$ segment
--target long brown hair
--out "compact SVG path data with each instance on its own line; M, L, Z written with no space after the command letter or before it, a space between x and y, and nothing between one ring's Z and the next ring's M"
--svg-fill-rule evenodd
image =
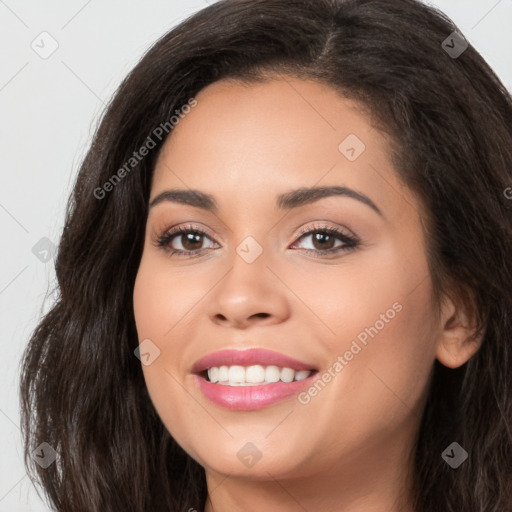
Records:
M142 252L152 173L165 137L153 138L156 144L143 159L130 160L156 129L207 85L226 76L255 81L269 71L320 80L367 107L374 120L394 141L394 162L401 178L424 201L428 212L428 259L437 295L454 285L473 297L480 330L486 332L481 349L462 368L449 369L436 362L415 452L415 512L512 512L512 164L512 97L471 44L456 56L443 43L457 28L445 15L415 0L220 0L191 16L156 42L121 84L105 112L75 182L56 259L58 298L34 331L23 356L20 390L26 466L31 479L42 487L50 503L60 512L145 512L203 510L207 494L204 470L175 441L164 427L148 396L139 360L133 353L139 344L133 316L132 292ZM440 456L454 440L469 453L469 460L454 470ZM43 469L29 456L44 441L57 452L56 462ZM448 47L464 48L460 37Z

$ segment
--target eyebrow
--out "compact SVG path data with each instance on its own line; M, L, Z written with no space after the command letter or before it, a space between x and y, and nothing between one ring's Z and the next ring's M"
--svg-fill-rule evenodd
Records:
M304 206L312 203L324 198L334 196L340 196L354 199L370 207L382 217L385 217L379 208L370 198L363 194L346 187L336 186L331 186L327 187L323 187L301 188L287 192L278 196L276 202L278 209L287 210ZM155 197L148 206L152 208L158 204L166 201L178 203L200 208L212 212L218 212L219 208L215 198L211 195L198 190L182 189L170 189L162 192Z

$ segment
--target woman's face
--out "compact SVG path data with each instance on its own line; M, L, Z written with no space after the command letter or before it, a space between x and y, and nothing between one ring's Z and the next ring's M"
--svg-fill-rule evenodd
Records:
M357 474L403 464L417 431L441 328L435 315L419 201L399 180L390 160L390 142L353 103L322 84L288 78L250 85L224 81L214 83L197 94L197 105L180 120L165 144L157 162L150 197L151 206L147 220L145 246L134 289L134 311L144 364L142 369L153 404L172 437L211 474L220 473L259 479L303 477L323 472L355 478ZM170 229L185 230L156 246ZM213 368L211 378L222 382L207 382L203 369ZM332 193L313 193L318 188L336 187ZM164 196L170 190L183 193ZM208 194L209 201L198 200Z

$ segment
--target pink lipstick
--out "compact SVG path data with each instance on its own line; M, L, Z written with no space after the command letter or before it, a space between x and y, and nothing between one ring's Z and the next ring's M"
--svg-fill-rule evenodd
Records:
M303 389L311 385L318 371L313 365L298 360L277 352L260 349L247 349L245 350L224 350L210 354L202 358L193 365L192 369L199 387L203 394L210 400L218 405L235 410L253 410L268 406L298 393Z

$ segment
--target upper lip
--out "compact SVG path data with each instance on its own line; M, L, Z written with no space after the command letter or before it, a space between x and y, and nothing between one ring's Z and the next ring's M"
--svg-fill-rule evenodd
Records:
M192 368L192 373L200 373L210 368L214 367L239 365L243 366L260 365L264 366L273 365L280 367L285 367L297 370L315 370L312 364L305 363L296 359L277 352L264 349L252 348L254 349L228 349L215 352L209 354L196 361Z

